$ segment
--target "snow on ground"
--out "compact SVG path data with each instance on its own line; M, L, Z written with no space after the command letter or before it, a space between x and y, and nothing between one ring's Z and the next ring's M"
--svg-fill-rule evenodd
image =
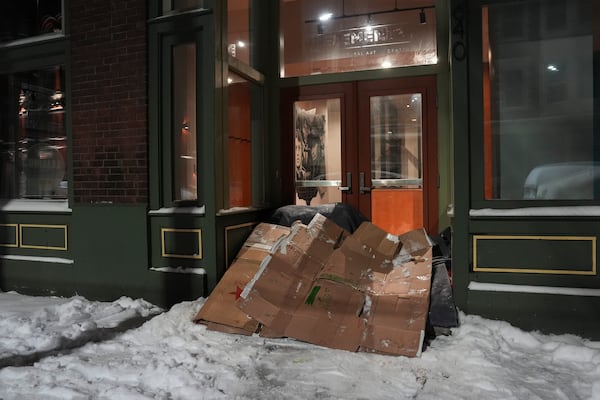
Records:
M461 314L461 326L453 330L452 335L437 337L419 358L411 358L339 351L287 339L267 339L256 336L248 337L209 331L191 321L205 300L178 303L168 311L161 310L142 300L134 300L124 297L114 302L91 302L79 296L67 299L24 296L11 292L0 294L0 363L0 399L247 399L429 399L433 400L558 399L600 399L600 343L569 335L553 336L524 332L504 322ZM142 326L122 331L144 319L148 319Z

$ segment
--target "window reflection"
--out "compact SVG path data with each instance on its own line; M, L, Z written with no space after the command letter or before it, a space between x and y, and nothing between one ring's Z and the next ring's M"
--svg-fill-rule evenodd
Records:
M592 0L529 1L527 8L516 2L489 5L482 8L483 65L484 171L486 199L600 199L600 154L597 150L599 141L598 132L594 132L594 79L598 78L598 66L593 63L594 30L600 29L591 21L594 14Z
M61 32L63 28L62 11L62 0L25 0L13 1L5 0L0 3L0 43L51 33Z
M420 93L389 96L378 96L370 98L371 118L371 178L374 187L422 187L422 97Z
M67 144L64 120L64 73L61 67L56 66L51 68L0 76L0 163L1 167L0 190L0 198L8 199L29 198L50 198L63 199L67 197Z

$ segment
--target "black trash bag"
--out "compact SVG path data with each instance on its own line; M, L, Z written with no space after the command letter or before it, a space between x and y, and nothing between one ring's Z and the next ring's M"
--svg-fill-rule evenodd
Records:
M313 206L297 205L289 205L283 206L277 209L272 213L267 222L288 227L292 225L296 220L306 225L310 222L317 213L321 214L330 219L342 228L351 233L352 233L359 227L361 223L367 220L360 212L348 204L340 203L330 203L326 204Z
M451 229L448 227L438 235L429 237L433 244L432 280L428 324L432 327L436 334L447 334L450 328L459 326L458 314L453 297L451 278Z
M434 328L450 328L458 326L458 313L454 302L451 283L444 263L434 263L433 266L429 313L429 322ZM444 329L440 329L442 332Z

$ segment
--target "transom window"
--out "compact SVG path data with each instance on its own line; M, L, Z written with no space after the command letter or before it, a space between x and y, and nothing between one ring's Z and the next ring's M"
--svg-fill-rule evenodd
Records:
M283 62L280 73L282 77L287 77L411 66L437 64L436 23L434 1L430 0L341 0L280 0L280 20L282 43L281 49Z

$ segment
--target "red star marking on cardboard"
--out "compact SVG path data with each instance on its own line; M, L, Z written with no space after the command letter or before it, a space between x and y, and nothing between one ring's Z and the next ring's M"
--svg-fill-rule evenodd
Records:
M237 285L236 284L236 288L234 292L229 292L229 294L235 295L235 298L236 300L240 298L241 297L242 289Z

